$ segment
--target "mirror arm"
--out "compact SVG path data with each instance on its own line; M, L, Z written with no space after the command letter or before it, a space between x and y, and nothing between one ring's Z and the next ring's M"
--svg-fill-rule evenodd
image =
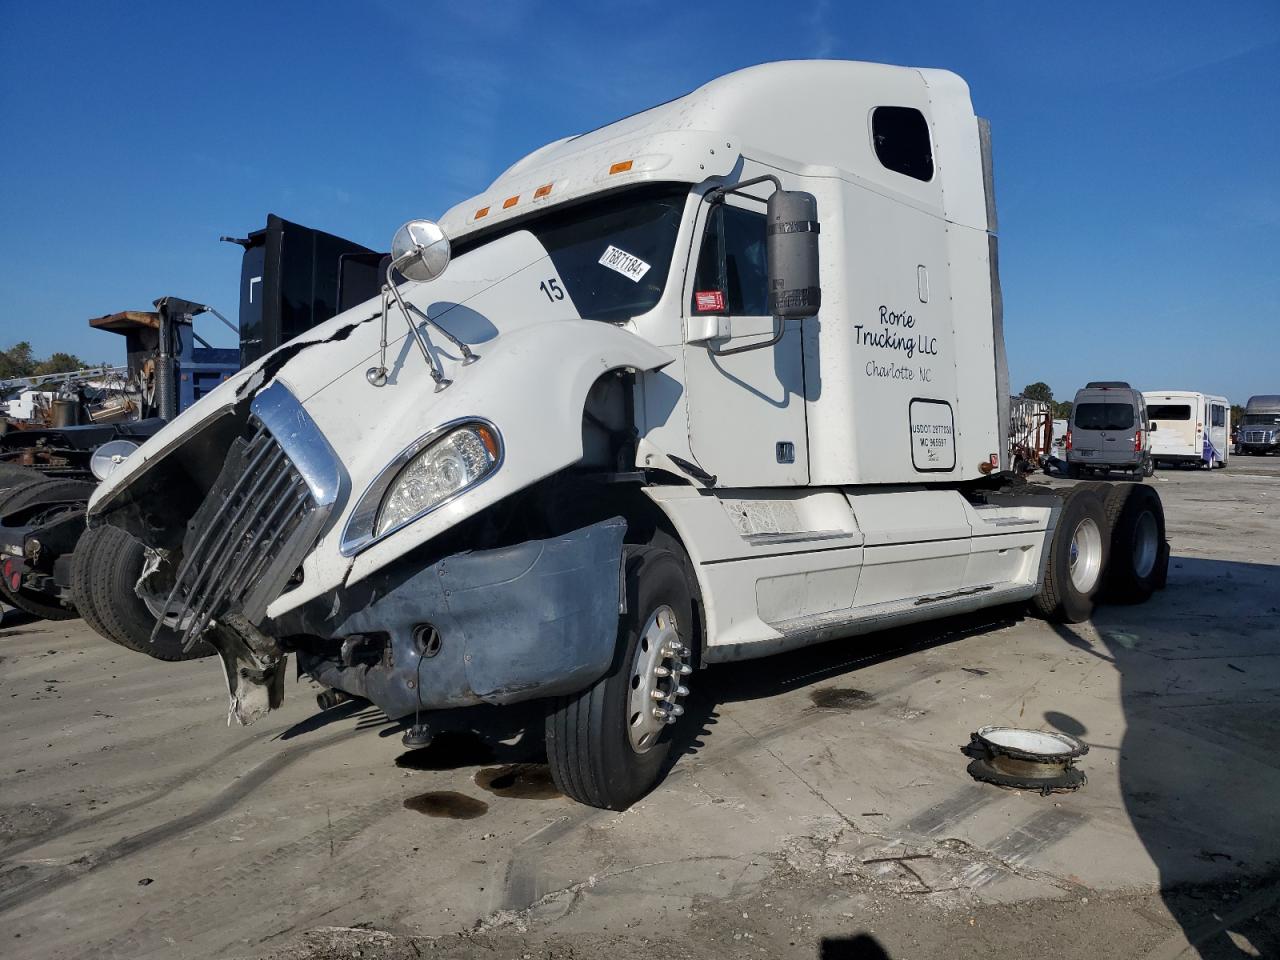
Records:
M378 366L369 368L366 372L366 378L370 384L376 387L380 387L386 385L388 370L386 363L387 333L388 293L385 285L381 291L381 323L380 346L380 360Z
M707 193L704 198L708 203L714 204L722 202L727 195L743 192L744 188L768 181L773 184L775 191L782 189L780 180L772 174L766 174L730 185L722 186ZM707 343L707 350L715 356L725 356L773 346L780 342L785 332L785 320L780 317L773 317L773 335L767 340L757 343L724 349L716 349Z
M707 193L704 199L713 204L722 202L725 196L734 193L741 193L744 188L768 181L773 183L775 190L782 190L780 180L772 174L766 174L740 182L733 185L722 186Z
M393 297L410 331L429 366L431 375L436 385L436 392L443 390L453 382L445 376L442 366L432 351L429 341L424 333L414 322L393 278L393 273L399 263L417 255L416 249L412 254L389 264L386 273L386 281L383 291L385 305L387 292Z
M709 343L707 347L708 351L715 356L725 356L773 346L780 342L785 332L785 318L774 316L773 321L773 335L767 340L742 346L723 349L715 349Z

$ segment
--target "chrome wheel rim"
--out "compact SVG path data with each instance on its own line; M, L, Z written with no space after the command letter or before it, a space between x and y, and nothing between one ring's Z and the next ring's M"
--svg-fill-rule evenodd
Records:
M1134 572L1139 579L1144 579L1150 575L1155 566L1158 553L1158 528L1155 516L1150 510L1145 510L1139 517L1135 526L1135 533L1133 549L1133 560Z
M1097 523L1092 518L1085 518L1077 526L1073 534L1070 546L1070 575L1073 586L1079 593L1087 593L1096 585L1101 569L1102 544L1101 533Z
M689 693L682 680L692 672L687 660L690 650L681 641L675 612L668 606L662 605L654 610L641 630L630 672L627 723L630 744L636 753L645 754L657 743L664 726L675 723L685 710L678 701Z

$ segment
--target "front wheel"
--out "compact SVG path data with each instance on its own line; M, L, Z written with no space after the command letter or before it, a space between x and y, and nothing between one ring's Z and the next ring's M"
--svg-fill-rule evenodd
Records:
M616 653L608 673L583 692L553 701L546 718L546 745L552 779L565 795L590 806L622 811L645 795L661 780L672 745L672 731L685 711L680 702L688 693L685 683L690 672L694 642L693 591L682 554L674 543L671 547L627 547L624 558L628 611L620 617Z
M165 661L183 661L212 656L216 651L207 641L199 640L189 649L185 649L178 631L167 625L156 631L156 616L136 590L146 562L144 545L124 531L110 526L99 526L87 531L77 547L77 553L84 552L84 576L95 616L105 629L99 631L105 637L128 649Z

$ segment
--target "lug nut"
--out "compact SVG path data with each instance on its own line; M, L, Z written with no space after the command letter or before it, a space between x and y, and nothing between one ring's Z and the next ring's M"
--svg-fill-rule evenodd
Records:
M663 691L656 689L650 692L651 699L657 701L661 701L665 699L666 695Z
M679 676L686 676L690 675L693 671L691 666L687 664L681 664L679 670Z
M654 676L658 678L666 678L671 675L671 671L665 667L660 665L654 668Z
M671 707L670 712L673 719L684 714L684 708L677 704L676 704Z
M655 719L660 720L668 720L669 718L668 712L660 707L653 707L652 713Z
M676 687L675 695L678 697L684 697L689 695L689 689L682 685Z

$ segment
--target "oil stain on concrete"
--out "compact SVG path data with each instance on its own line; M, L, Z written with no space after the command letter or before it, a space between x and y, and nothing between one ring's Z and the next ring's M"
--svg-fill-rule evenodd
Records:
M857 710L868 709L876 705L876 701L873 695L860 689L839 687L831 687L815 690L810 693L810 698L815 707L826 709Z
M545 764L520 763L502 766L483 768L476 773L474 781L478 786L498 796L517 799L555 799L563 796L552 781L549 767Z
M489 806L486 802L455 791L432 791L404 799L403 808L432 817L462 820L477 819L488 812Z

